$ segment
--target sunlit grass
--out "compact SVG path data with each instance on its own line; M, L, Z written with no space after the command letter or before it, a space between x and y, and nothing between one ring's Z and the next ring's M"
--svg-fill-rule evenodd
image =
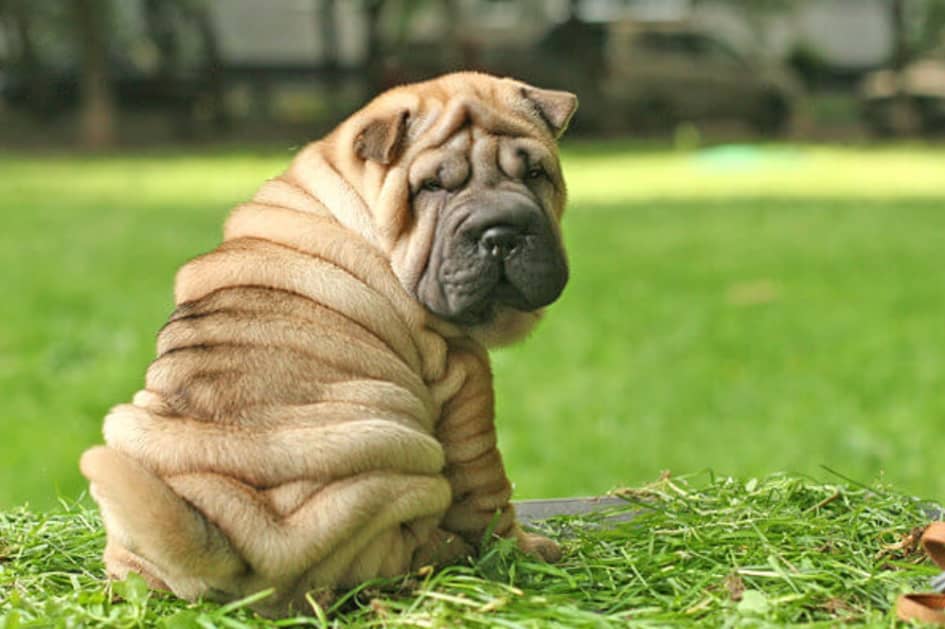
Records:
M575 202L588 204L665 199L674 200L786 199L793 200L940 200L945 198L945 149L914 146L880 148L858 147L773 146L734 145L714 147L695 152L651 151L645 152L620 150L619 144L600 152L592 146L581 147L566 155L565 163Z
M540 564L516 552L509 543L494 544L478 559L437 571L424 570L404 578L367 583L348 593L314 595L308 616L274 622L257 617L242 604L185 603L163 593L149 592L139 578L109 585L104 579L100 556L104 539L96 513L81 505L70 505L43 514L20 509L0 513L0 627L88 626L201 628L224 627L231 629L282 626L353 627L589 627L674 626L697 622L707 626L782 626L801 623L889 625L897 594L924 589L935 570L916 547L919 533L929 514L914 500L886 487L862 488L845 482L822 484L796 478L775 476L742 482L726 478L667 479L623 494L628 502L604 515L556 518L542 527L562 543L565 558L557 565ZM629 521L616 516L636 515Z

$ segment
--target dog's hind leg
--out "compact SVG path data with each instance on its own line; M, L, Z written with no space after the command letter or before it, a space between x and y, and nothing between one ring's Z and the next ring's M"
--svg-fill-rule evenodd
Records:
M124 576L130 571L138 572L154 587L164 586L183 598L194 599L216 589L229 590L228 585L248 568L217 527L175 493L164 481L129 457L110 447L100 445L85 452L79 464L83 473L90 481L92 497L99 503L108 535L108 550L105 557L107 570L116 576Z
M108 539L104 553L104 559L108 577L117 580L125 579L131 572L140 575L151 589L170 591L170 587L158 576L159 570L149 561L133 553L113 539Z

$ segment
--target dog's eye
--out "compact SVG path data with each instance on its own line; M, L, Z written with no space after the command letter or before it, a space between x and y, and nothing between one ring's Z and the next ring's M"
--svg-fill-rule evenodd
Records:
M540 166L531 166L526 173L526 179L533 180L541 178L546 176L545 170Z
M438 191L442 189L442 185L437 179L431 178L424 181L421 186L422 189L428 191Z

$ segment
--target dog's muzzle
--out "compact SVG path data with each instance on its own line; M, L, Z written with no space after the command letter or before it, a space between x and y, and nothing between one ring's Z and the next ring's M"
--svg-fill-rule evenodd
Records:
M549 218L535 202L521 194L498 192L481 196L448 210L439 224L428 268L421 279L417 296L435 314L460 324L470 325L486 322L494 315L497 306L503 305L522 311L532 311L550 304L559 297L568 279L568 269L562 246Z

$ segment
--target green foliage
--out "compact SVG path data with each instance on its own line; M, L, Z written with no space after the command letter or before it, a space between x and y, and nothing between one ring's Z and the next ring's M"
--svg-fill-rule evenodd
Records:
M509 541L494 542L480 559L436 571L424 570L400 579L371 582L344 594L313 593L309 616L270 622L255 616L246 606L264 593L230 605L181 602L164 593L148 591L139 577L111 584L103 580L100 556L103 540L96 512L75 503L45 514L19 509L0 514L0 539L4 540L0 569L0 628L98 626L118 627L227 628L290 626L349 627L446 627L469 626L550 627L663 626L695 621L710 626L755 626L766 624L857 622L888 625L891 605L898 593L927 587L926 579L936 571L916 548L917 534L928 515L915 500L884 487L865 488L847 483L821 484L800 478L776 476L742 482L730 478L664 479L639 489L621 491L627 505L593 516L556 518L542 525L545 532L561 540L566 554L561 564L540 564L520 554Z

